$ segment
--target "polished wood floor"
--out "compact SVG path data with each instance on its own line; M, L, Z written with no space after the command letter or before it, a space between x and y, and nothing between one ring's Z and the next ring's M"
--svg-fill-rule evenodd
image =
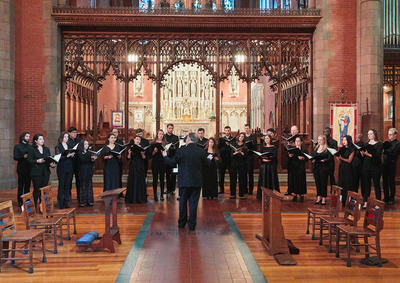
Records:
M198 223L195 233L177 228L178 203L174 197L162 202L153 202L152 189L148 187L149 203L139 205L125 204L122 199L118 202L119 224L121 230L122 246L116 246L116 253L102 252L76 254L75 241L86 232L91 231L104 232L104 205L102 200L96 198L94 207L79 208L75 200L71 203L78 210L78 234L70 241L65 241L58 254L52 254L50 241L47 247L48 263L40 263L40 252L36 258L34 267L35 271L32 275L27 273L27 262L17 262L17 268L8 263L3 265L0 282L114 282L122 267L148 213L154 213L154 217L136 261L131 267L131 277L125 282L258 282L253 275L247 258L252 255L268 282L354 282L358 281L369 282L400 282L400 240L398 236L400 229L399 203L385 207L385 226L382 236L382 255L390 261L381 268L364 266L359 263L360 255L355 256L352 268L347 268L344 261L327 252L327 248L319 246L317 241L312 241L310 235L305 234L306 208L313 205L315 197L315 188L310 187L304 203L292 202L288 196L283 204L283 223L287 238L292 240L301 251L295 257L298 262L297 266L288 267L280 266L269 256L255 236L261 229L260 202L255 199L255 195L249 196L244 200L229 200L229 188L225 189L225 194L218 200L200 200L198 211ZM237 242L236 232L229 226L224 216L224 212L230 212L245 241ZM0 201L16 198L16 190L0 190ZM245 243L249 247L249 254L243 254L243 250L237 247ZM18 227L23 228L21 217L17 215ZM95 196L101 193L102 188L95 188ZM287 189L281 186L282 192ZM75 188L72 197L75 199ZM16 207L17 214L20 209Z

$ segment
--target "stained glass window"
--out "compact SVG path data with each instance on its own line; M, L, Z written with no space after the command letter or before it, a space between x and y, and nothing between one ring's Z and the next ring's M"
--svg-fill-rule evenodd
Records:
M201 9L202 7L201 0L193 0L192 5L192 9Z
M139 0L139 8L140 10L144 10L153 9L155 5L155 4L154 0Z
M234 0L224 0L224 9L227 10L233 10L234 8Z
M281 8L282 9L297 8L295 7L290 7L290 0L260 0L260 8L263 9L276 9L279 7L279 3ZM303 3L305 3L308 0L298 0Z
M174 5L175 9L182 9L186 8L184 6L184 2L181 0L179 0L175 2Z

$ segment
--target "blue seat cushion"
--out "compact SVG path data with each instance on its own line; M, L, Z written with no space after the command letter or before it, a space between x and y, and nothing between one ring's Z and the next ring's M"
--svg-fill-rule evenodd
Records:
M87 245L92 243L95 239L99 237L99 233L97 232L88 232L79 239L76 241L76 245Z

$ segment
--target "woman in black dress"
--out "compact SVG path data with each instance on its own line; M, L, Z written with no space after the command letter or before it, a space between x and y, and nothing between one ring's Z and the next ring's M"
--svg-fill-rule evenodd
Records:
M101 155L104 162L103 179L104 177L104 191L116 189L121 187L120 180L120 176L121 172L120 168L119 159L121 159L121 155L114 153L123 150L117 145L115 143L116 138L114 134L110 133L108 136L106 143L102 150Z
M304 196L307 192L306 177L306 167L305 165L307 160L304 156L293 154L288 153L288 191L294 194L292 201L297 201L299 195L300 199L300 202L304 202ZM299 149L304 153L303 147L303 143L302 139L299 135L295 140L295 147ZM290 168L289 166L290 163Z
M360 152L364 158L363 162L362 179L362 183L361 183L363 199L364 203L363 208L366 208L368 199L370 195L371 191L371 179L373 180L376 199L381 200L381 189L380 184L382 156L383 144L378 141L377 132L374 128L368 131L368 137L369 141L366 145L366 150Z
M318 137L318 142L314 149L313 155L314 159L312 160L314 177L317 190L317 197L316 204L326 205L327 189L328 179L331 169L330 162L333 158L332 154L327 150L327 143L325 134Z
M264 145L261 150L261 154L266 152L270 153L261 157L261 164L260 169L258 186L257 195L257 199L262 199L262 191L261 186L262 186L271 190L275 190L280 192L279 186L279 182L277 170L277 147L272 144L272 137L269 135L264 135Z
M339 155L338 159L340 160L338 181L339 180L338 184L342 189L342 203L344 207L346 200L348 191L354 191L355 186L354 183L355 179L354 178L354 173L353 162L355 154L355 149L353 145L352 136L347 135L342 138L343 147L339 151Z
M240 133L237 138L237 142L233 143L233 145L237 150L232 149L233 173L233 177L231 181L232 183L231 190L231 194L230 198L235 200L236 196L236 191L237 177L239 180L239 198L243 198L247 190L246 179L247 170L246 161L248 151L244 141L245 137L245 133Z
M150 149L151 149L150 157L152 160L151 164L152 168L153 181L153 185L154 201L158 201L157 190L158 182L158 178L160 182L160 200L164 200L164 186L165 182L166 166L161 152L159 147L167 145L165 139L163 130L159 129Z
M360 150L355 148L355 152L352 164L353 168L354 176L354 189L352 189L356 192L358 192L359 186L362 180L362 166L364 157L361 154ZM357 134L356 139L355 145L356 145L361 148L364 148L366 144L361 140L362 136L362 134Z
M86 140L84 140L83 145L83 151L78 154L79 166L80 193L80 206L94 206L93 187L92 181L93 173L93 167L94 163L97 158L97 156L88 151L89 147L89 142Z
M211 154L213 157L208 165L204 166L203 175L203 189L202 196L210 199L217 198L218 194L217 163L220 161L219 156L217 144L215 139L211 137L208 141L205 147L207 154L207 156Z
M147 202L146 195L145 169L144 161L146 157L144 151L140 149L140 144L141 140L140 136L136 136L133 141L136 146L132 146L128 151L127 159L130 160L130 164L128 178L127 189L125 197L125 203L143 203Z
M69 208L69 203L70 199L69 197L71 190L72 186L73 170L73 159L75 155L75 152L69 152L68 149L68 144L67 144L69 136L67 132L62 132L59 137L58 144L55 148L55 154L61 154L61 157L58 163L57 169L58 185L58 192L57 199L58 205L60 209Z
M38 208L38 200L40 203L40 188L47 186L49 182L50 172L49 166L53 168L57 165L53 162L50 163L45 159L50 156L50 150L44 144L44 138L42 134L35 134L33 138L32 144L33 148L29 151L28 156L28 160L32 165L31 174L33 185L33 196L36 208Z

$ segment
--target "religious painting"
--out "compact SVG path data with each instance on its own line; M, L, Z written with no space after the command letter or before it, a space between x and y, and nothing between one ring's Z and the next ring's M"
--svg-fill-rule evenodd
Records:
M118 111L114 110L116 111L112 111L111 116L111 126L113 127L122 128L124 124L124 122L123 111Z
M330 109L330 124L333 138L338 141L340 147L342 144L343 136L348 135L353 136L353 141L357 133L357 104L331 104Z

